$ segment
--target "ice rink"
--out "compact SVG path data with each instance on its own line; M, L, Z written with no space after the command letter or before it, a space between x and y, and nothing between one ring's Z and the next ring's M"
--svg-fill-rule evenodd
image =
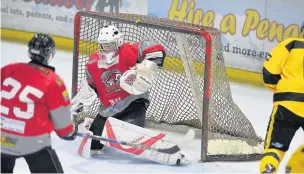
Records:
M224 162L198 163L195 159L199 159L200 152L196 141L189 144L188 148L186 149L187 155L194 159L193 163L187 166L182 166L178 167L161 165L140 159L111 150L104 156L99 158L85 159L78 156L76 152L77 148L73 142L64 141L60 139L54 134L53 137L53 148L57 151L65 172L68 173L259 173L259 162ZM252 123L259 136L264 137L272 107L272 93L266 89L244 85L236 84L231 83L232 96L234 100ZM14 43L2 42L1 45L1 67L14 62L29 62L27 46ZM56 71L64 80L69 91L71 90L72 74L72 53L59 51L58 49L54 59L51 64L56 67ZM304 143L304 134L302 130L299 130L296 134L291 144L290 150L285 157L280 168L279 172L283 172L283 168L293 151L300 143ZM18 159L16 164L15 173L30 173L24 159Z

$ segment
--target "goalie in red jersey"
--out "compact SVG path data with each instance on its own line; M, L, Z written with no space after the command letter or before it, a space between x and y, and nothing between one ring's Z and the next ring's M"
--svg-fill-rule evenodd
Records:
M124 43L123 36L121 32L114 26L104 26L100 31L98 39L99 46L99 50L91 55L86 65L86 83L77 94L72 101L74 108L80 105L84 105L84 110L88 109L96 97L91 97L94 90L102 104L98 113L93 122L86 118L84 123L94 135L101 136L102 134L108 117L112 117L142 127L144 127L146 111L149 105L149 90L158 72L159 68L163 66L164 61L166 54L164 47L152 40L142 40L135 44L128 43ZM90 147L90 154L102 154L106 147L98 141L92 140ZM165 163L175 163L179 158L171 158L172 161L166 162L160 160L154 159L154 161ZM82 144L82 148L86 145Z

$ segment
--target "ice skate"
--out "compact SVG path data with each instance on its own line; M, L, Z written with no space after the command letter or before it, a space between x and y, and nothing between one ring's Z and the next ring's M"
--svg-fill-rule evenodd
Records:
M93 156L101 156L107 152L108 148L108 147L104 145L102 149L91 149L90 151L90 155Z
M179 156L176 162L176 166L184 165L188 165L191 161L186 158L184 154L180 153L177 155Z

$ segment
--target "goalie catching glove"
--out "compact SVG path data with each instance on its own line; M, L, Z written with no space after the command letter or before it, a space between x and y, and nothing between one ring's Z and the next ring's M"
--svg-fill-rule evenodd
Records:
M142 94L146 92L151 88L153 80L154 80L157 75L159 69L158 65L155 62L145 59L140 63L138 63L133 67L129 70L122 74L120 78L120 84L121 88L125 90L127 92L134 95L138 95Z
M86 80L83 80L80 85L81 86L80 91L78 91L76 95L71 101L71 107L70 109L71 113L77 117L78 114L82 112L86 113L89 112L90 107L97 97L97 95L93 89L87 84Z

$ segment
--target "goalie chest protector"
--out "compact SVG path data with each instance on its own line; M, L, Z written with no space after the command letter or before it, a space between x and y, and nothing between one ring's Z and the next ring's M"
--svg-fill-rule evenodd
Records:
M100 58L99 52L96 52L90 56L89 60L86 66L91 75L98 94L100 100L104 105L106 107L112 106L117 102L131 95L123 90L120 86L120 78L123 73L128 70L132 67L136 65L137 59L137 48L129 43L124 43L121 47L118 52L115 56L119 56L117 63L110 66L106 68L99 68L98 65Z

